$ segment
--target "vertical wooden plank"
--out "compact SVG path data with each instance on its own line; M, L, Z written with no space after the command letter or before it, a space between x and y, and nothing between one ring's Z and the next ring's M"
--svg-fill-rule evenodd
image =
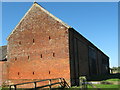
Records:
M10 90L11 90L11 84L10 86Z
M60 84L61 82L60 86L62 87L62 81L60 77L59 80Z
M36 83L36 82L34 82L34 89L36 90L36 86L37 88Z
M75 82L75 68L74 64L75 66L74 62L75 64L74 59L75 55L74 54L74 30L71 28L69 28L68 32L69 30L69 50L70 64L70 78L71 86L75 86L76 85Z
M51 78L49 81L49 86L50 84L49 89L51 90Z
M14 90L16 90L16 85L14 85Z
M78 53L78 42L77 38L74 38L74 55L75 55L74 59L75 63L74 62L75 72L75 82L78 87L79 85L79 66Z

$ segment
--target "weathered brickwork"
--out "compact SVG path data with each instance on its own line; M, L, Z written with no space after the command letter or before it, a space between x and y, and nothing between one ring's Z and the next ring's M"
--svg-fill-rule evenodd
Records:
M7 62L3 61L0 61L0 86L4 85L5 83L8 78L8 66Z
M15 30L11 35L8 40L8 50L9 70L9 79L43 79L54 78L63 77L67 79L70 79L69 59L69 55L68 38L68 31L67 27L63 26L59 21L57 21L53 18L44 12L38 5L34 4L28 13L20 23Z
M2 66L3 62L0 62L0 87L2 84Z

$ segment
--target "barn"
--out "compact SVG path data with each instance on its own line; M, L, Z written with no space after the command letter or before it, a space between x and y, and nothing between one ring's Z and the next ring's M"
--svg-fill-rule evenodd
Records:
M89 78L89 77L99 75L109 74L109 57L106 55L92 43L79 33L73 28L66 24L62 21L50 13L37 3L35 2L28 11L8 37L7 40L8 40L7 49L7 66L6 81L8 81L10 85L11 84L18 82L24 82L24 80L29 81L35 79L39 80L43 79L47 79L56 78L62 77L66 79L67 83L72 86L79 85L79 77L81 76L85 76Z

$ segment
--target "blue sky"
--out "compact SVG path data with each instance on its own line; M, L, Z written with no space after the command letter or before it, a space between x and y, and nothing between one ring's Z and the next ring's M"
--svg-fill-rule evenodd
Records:
M110 65L111 67L116 66L118 66L118 7L118 3L116 2L77 2L73 3L68 2L64 3L60 2L52 2L46 3L40 2L39 4L49 11L51 13L66 23L74 28L81 34L85 37L100 49L106 54L110 57ZM0 46L2 45L6 45L7 43L6 39L18 23L33 3L23 2L6 2L2 3L2 44L0 44Z

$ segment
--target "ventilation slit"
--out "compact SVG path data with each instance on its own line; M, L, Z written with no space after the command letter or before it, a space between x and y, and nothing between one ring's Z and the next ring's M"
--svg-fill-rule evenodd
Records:
M34 76L34 71L33 74Z
M15 62L17 59L17 57L15 57Z
M41 57L42 59L42 54L40 55Z
M55 53L53 53L53 57L55 57Z
M50 70L49 73L50 75Z
M49 41L51 39L50 35L49 37Z
M33 43L35 43L35 40L33 38Z
M30 57L31 56L28 56L28 60Z
M18 71L18 76L20 74Z
M21 41L19 41L19 45L21 45Z

